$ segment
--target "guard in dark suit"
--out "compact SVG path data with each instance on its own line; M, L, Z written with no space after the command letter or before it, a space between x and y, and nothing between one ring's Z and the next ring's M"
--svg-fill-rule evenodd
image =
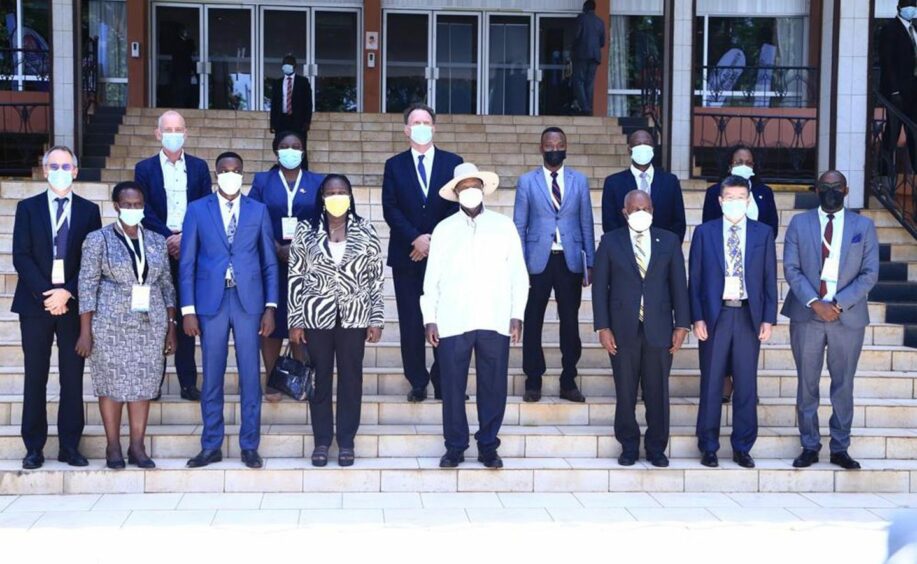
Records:
M594 0L587 0L583 5L583 10L576 20L576 33L573 43L573 77L574 93L582 115L593 115L593 105L594 83L596 71L601 59L601 51L605 44L605 22L595 14L596 4Z
M603 232L606 233L627 225L620 211L624 208L624 198L628 192L637 189L650 194L654 210L652 226L670 231L683 241L686 231L686 222L683 197L679 180L675 175L652 166L655 142L649 132L641 129L632 133L628 138L628 144L631 154L632 163L629 168L606 178L604 183L602 199L602 216Z
M694 330L699 342L701 378L697 433L702 465L717 467L722 406L721 399L724 377L730 372L734 379L732 450L734 461L747 469L755 466L750 453L757 436L757 369L760 344L768 340L777 314L777 288L775 242L772 230L764 224L748 219L746 215L749 192L746 179L731 175L722 182L721 200L724 218L696 226L692 239L689 261L689 289Z
M887 23L883 28L878 41L880 73L880 92L912 120L917 122L917 31L914 26L917 16L917 0L898 0L898 16ZM903 124L893 114L889 113L884 136L886 150L895 150ZM917 165L917 141L908 133L907 137L908 153L913 167Z
M765 184L755 179L756 174L754 156L751 148L745 145L737 145L732 149L729 165L725 176L734 175L745 178L750 187L751 193L748 206L747 218L764 223L772 228L776 239L779 227L779 215L772 189ZM703 209L702 222L708 222L722 217L722 209L719 202L720 183L709 186L706 192Z
M18 203L16 211L12 244L13 262L18 278L11 310L19 315L24 361L24 383L21 432L27 453L22 464L24 469L38 469L44 464L43 450L48 434L46 390L53 342L57 341L60 387L60 396L57 422L59 441L58 460L73 466L87 466L88 462L78 449L84 427L83 392L84 360L74 350L81 330L77 294L83 241L89 233L102 227L99 206L72 193L72 182L77 176L77 158L69 148L55 145L46 153L42 162L49 189Z
M188 134L183 116L174 111L167 111L160 116L156 132L157 139L162 143L162 150L156 155L137 163L134 170L135 180L143 189L145 202L143 226L166 238L173 284L180 296L178 279L182 225L189 204L212 193L212 184L210 172L206 162L187 153L182 149ZM195 358L195 339L178 330L177 335L178 345L175 357L175 366L181 389L181 398L193 401L200 400L200 393L197 387L197 368ZM176 324L181 320L176 312Z
M439 373L436 361L437 352L434 348L434 363L428 372L426 367L425 330L420 304L432 230L444 219L458 211L458 204L441 199L439 192L441 187L452 180L455 167L464 162L459 156L434 147L435 111L423 104L414 104L404 111L405 122L404 133L410 140L411 148L388 159L385 163L382 190L383 216L390 229L387 264L392 270L399 322L401 350L404 372L413 389L408 395L408 401L417 402L427 399L427 385L432 382L436 399L440 399Z
M294 131L302 134L304 143L303 158L303 168L309 169L307 142L313 111L312 87L308 78L295 73L296 61L294 56L287 54L282 61L283 77L273 81L271 97L270 120L270 131L274 134L286 131Z
M669 462L665 454L669 436L669 395L668 380L674 355L681 347L690 327L690 305L681 243L671 232L651 227L653 210L648 194L635 190L626 195L624 212L629 226L604 235L597 252L594 273L593 305L594 325L602 345L610 353L616 392L615 437L623 448L618 460L622 466L632 466L639 457L640 430L636 417L637 389L642 379L647 421L645 447L647 460L656 467L667 467Z

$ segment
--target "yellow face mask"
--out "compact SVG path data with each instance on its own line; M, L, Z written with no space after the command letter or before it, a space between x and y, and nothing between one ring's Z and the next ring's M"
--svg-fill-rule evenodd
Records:
M325 210L331 215L335 217L342 217L350 210L350 196L346 195L332 195L334 196L329 196L324 199Z

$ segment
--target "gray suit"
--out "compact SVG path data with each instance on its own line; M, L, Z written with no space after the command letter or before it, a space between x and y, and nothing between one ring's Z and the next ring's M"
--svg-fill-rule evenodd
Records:
M593 96L594 82L596 70L601 60L601 50L605 45L605 23L592 10L580 14L577 18L577 26L573 44L573 77L574 93L581 109L591 116L593 108Z
M877 281L879 268L879 250L875 226L870 219L845 210L841 249L841 258L835 300L842 310L839 320L831 323L822 322L807 304L818 297L822 265L822 233L817 209L793 217L786 234L784 253L785 276L790 288L781 313L790 318L791 344L798 375L797 414L803 449L816 450L821 448L817 409L819 405L819 382L827 349L827 360L831 383L830 393L833 413L829 423L831 437L830 452L835 453L846 451L849 446L853 411L853 381L864 338L865 328L869 323L868 294Z

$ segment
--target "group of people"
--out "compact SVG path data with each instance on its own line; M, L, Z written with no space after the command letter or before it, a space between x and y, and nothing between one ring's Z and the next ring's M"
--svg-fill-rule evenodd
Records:
M564 130L550 126L539 136L543 166L518 178L512 219L487 207L486 201L499 187L500 177L434 145L436 114L428 105L416 104L404 111L404 132L411 146L384 163L382 211L390 230L386 259L394 281L404 375L410 384L408 402L426 402L429 387L442 403L445 450L440 467L458 467L470 445L466 392L472 352L476 358L477 459L488 468L501 468L499 433L506 408L510 344L522 343L525 402L539 402L546 366L541 333L551 293L557 302L561 356L560 398L573 402L587 401L576 382L582 348L578 318L583 289L592 285L594 328L612 364L617 400L614 426L622 466L633 465L640 456L641 432L635 414L641 391L648 421L643 447L651 465L668 466L669 378L673 358L692 329L698 340L701 378L697 436L702 465L717 466L722 402L732 395L732 458L742 467L754 467L751 451L757 435L757 374L759 351L777 321L777 211L772 190L755 179L754 154L746 146L734 149L725 180L707 190L703 224L694 229L687 271L681 245L688 230L679 179L653 165L655 142L646 130L628 136L631 166L606 178L602 199L602 238L597 250L588 178L565 164L568 146ZM124 468L120 432L123 404L128 405L130 435L127 464L154 468L144 442L149 403L161 395L166 356L175 354L182 399L200 400L203 425L200 451L187 466L200 467L222 460L224 436L224 383L232 331L240 397L239 445L243 464L254 469L264 465L259 453L261 400L279 401L279 392L263 388L261 365L270 374L287 338L293 357L309 361L315 370L315 394L309 403L314 440L311 464L325 467L335 438L341 467L355 464L354 440L360 424L364 348L380 340L384 322L382 244L371 223L359 215L350 182L344 175L310 173L305 164L305 138L300 131L278 131L272 144L278 164L256 175L247 196L242 194L244 161L237 153L224 152L215 160L216 192L206 163L183 150L189 132L181 115L167 110L157 122L160 153L137 164L134 181L117 183L111 194L117 221L102 227L99 207L71 191L78 159L68 147L51 147L42 162L49 189L18 204L13 237L13 260L19 277L12 310L19 314L26 365L22 433L26 448L23 469L40 468L47 439L46 391L52 342L57 339L60 369L59 460L78 467L89 464L78 448L83 429L82 375L87 358L105 429L107 467ZM803 452L793 463L800 468L816 462L821 445L818 421L819 385L826 349L831 380L831 461L847 469L859 466L847 453L853 412L853 379L868 317L867 296L878 274L878 245L873 222L845 209L846 179L831 170L818 179L819 208L794 217L785 234L784 271L790 290L784 303L799 380L797 409ZM200 338L204 377L199 391L194 353ZM336 410L332 406L333 374L337 373ZM428 369L425 344L432 345L433 363Z

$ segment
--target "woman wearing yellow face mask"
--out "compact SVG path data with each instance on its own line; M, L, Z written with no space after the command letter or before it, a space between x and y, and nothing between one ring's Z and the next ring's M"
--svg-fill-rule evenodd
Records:
M322 209L311 223L300 222L289 252L289 336L291 342L305 344L316 372L314 397L310 404L315 447L311 462L316 466L326 466L335 426L332 404L332 378L336 358L338 374L336 424L340 466L351 466L354 462L354 440L360 421L362 390L362 368L365 343L377 343L381 337L384 315L382 291L384 272L380 240L370 222L356 214L350 181L343 175L329 174L319 188Z

